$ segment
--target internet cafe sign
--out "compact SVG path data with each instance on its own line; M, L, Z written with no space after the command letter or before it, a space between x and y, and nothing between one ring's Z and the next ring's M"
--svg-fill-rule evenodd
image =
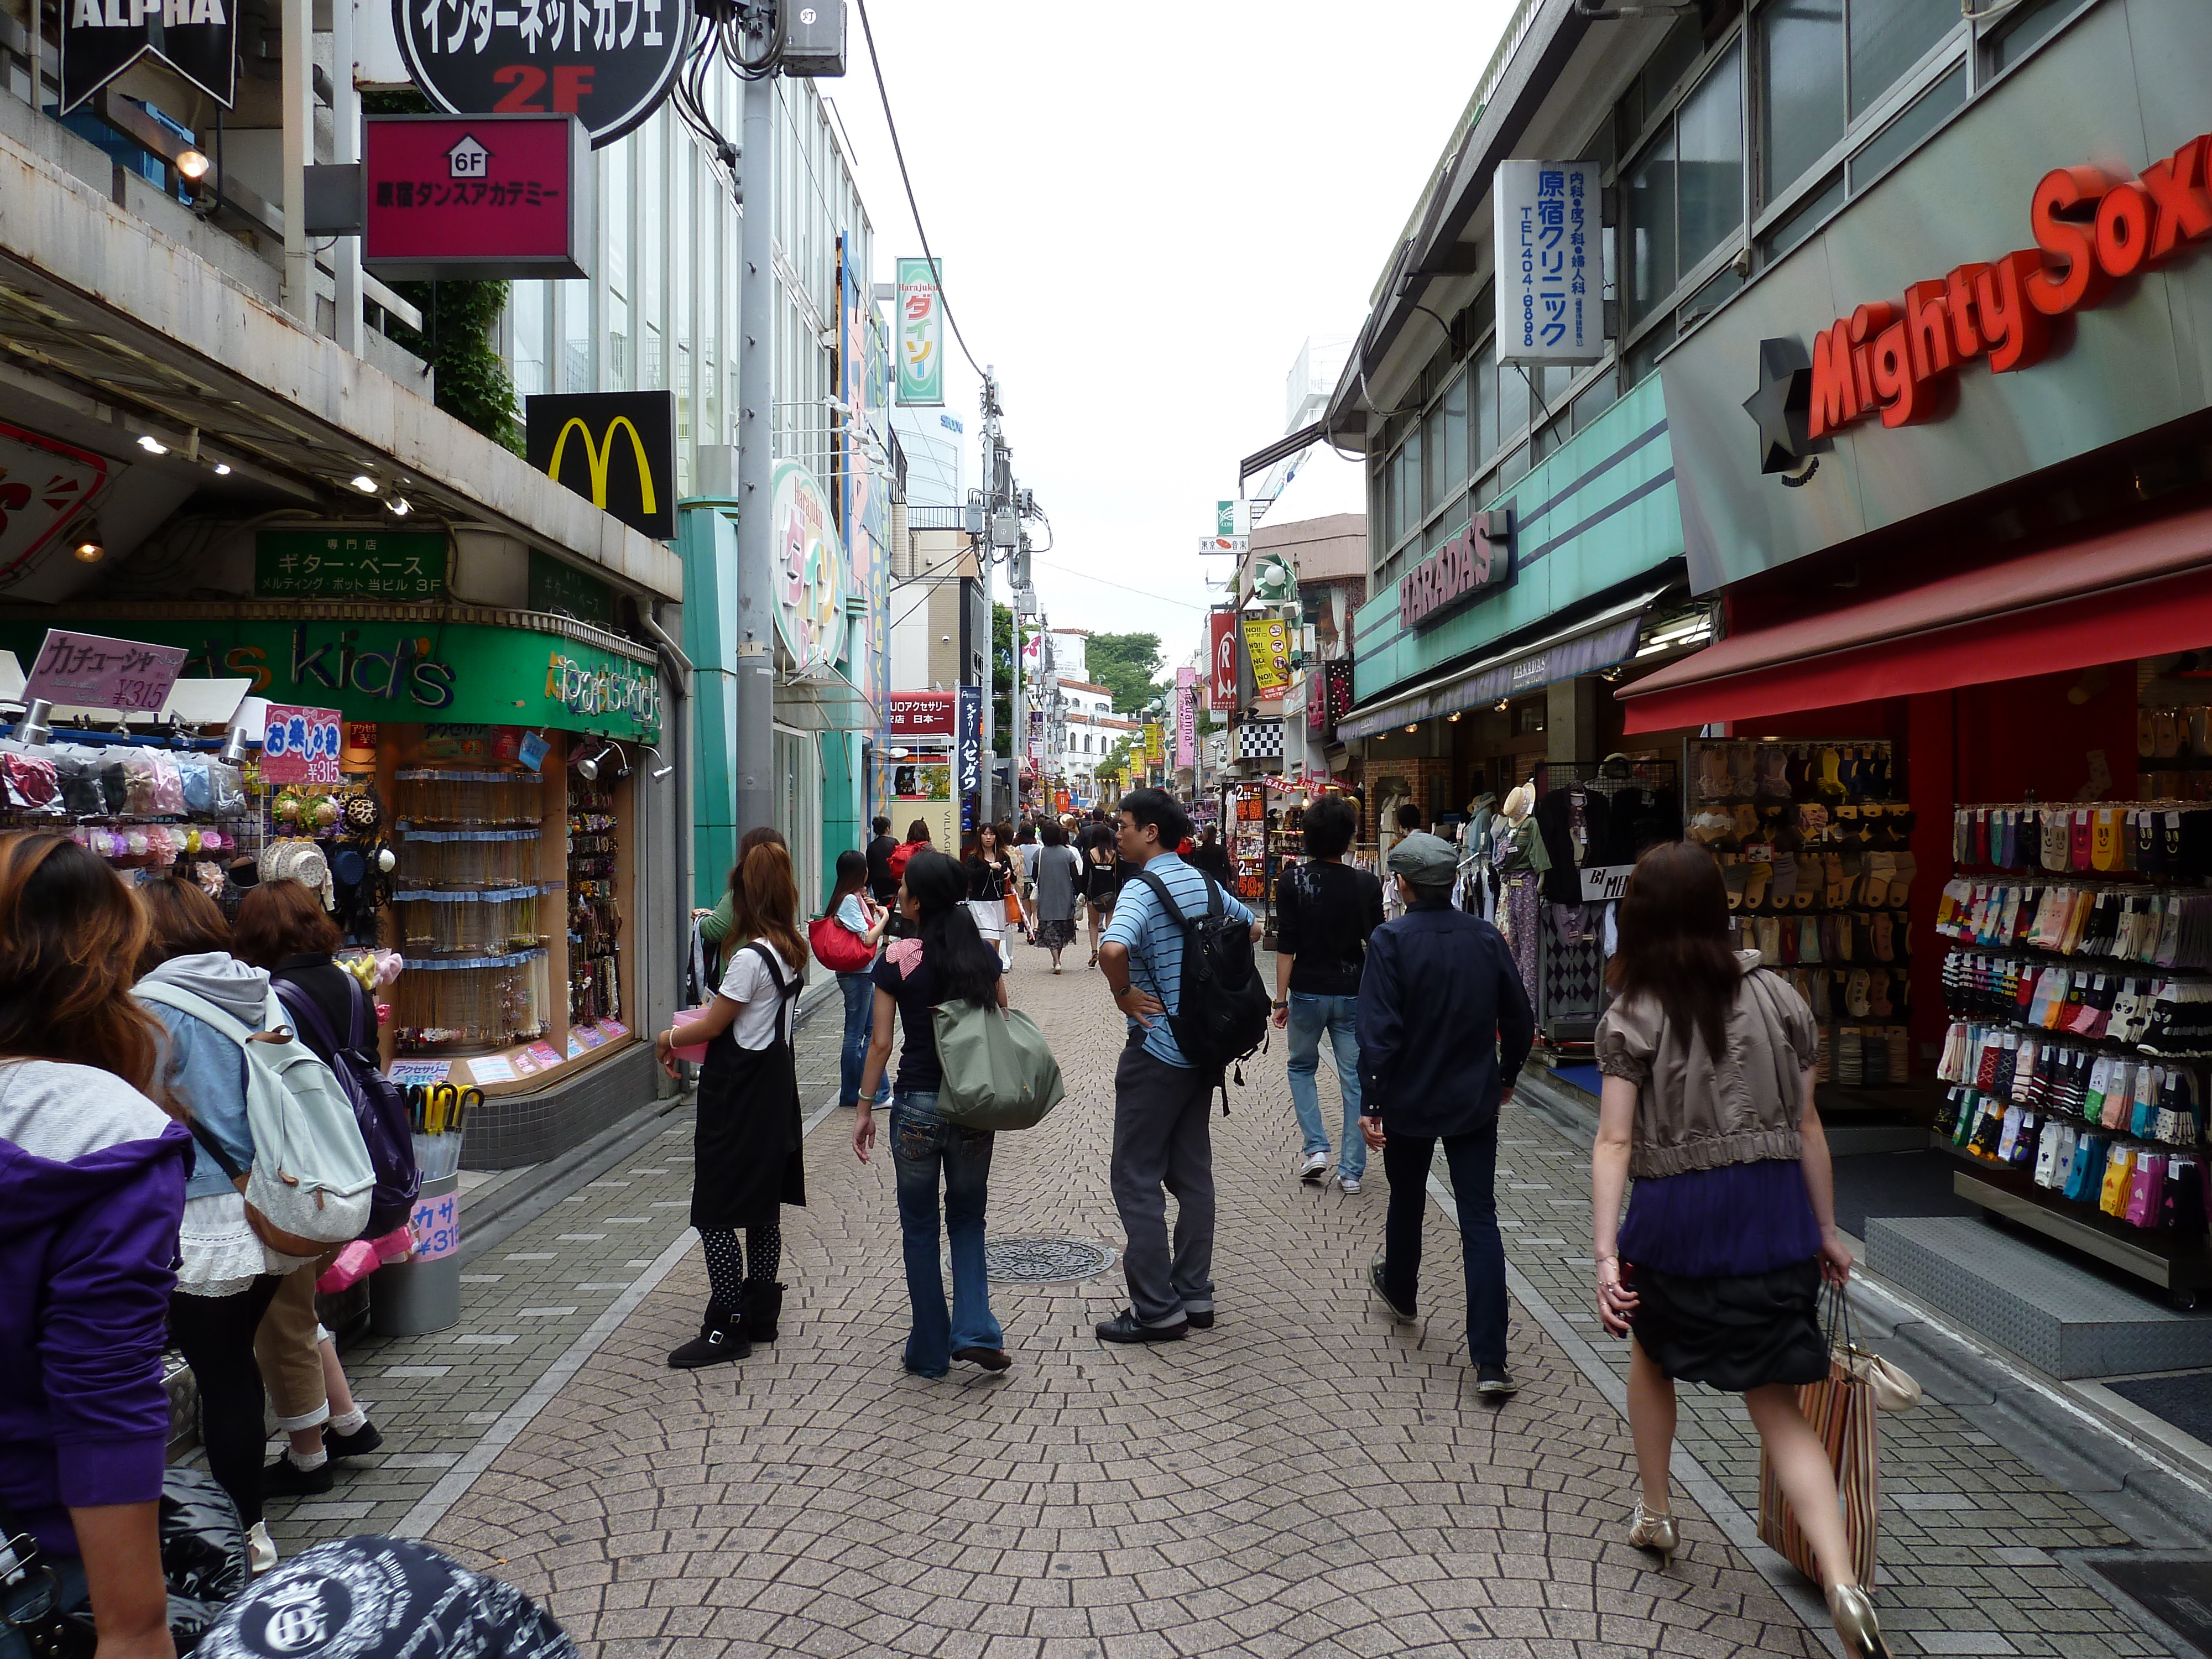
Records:
M1901 302L1868 301L1817 336L1810 373L1809 434L1814 440L1876 415L1887 428L1929 421L1948 412L1955 372L1973 358L1985 356L1992 374L2032 368L2051 349L2056 320L2103 302L2123 283L2212 235L2212 135L2204 135L2148 167L2138 179L2119 179L2087 164L2056 168L2041 179L2029 201L2028 221L2036 246L2004 253L1990 263L1969 263L1906 288Z
M1504 589L1512 580L1512 510L1503 507L1480 514L1437 551L1398 580L1398 605L1401 626L1418 629L1432 626L1479 595Z

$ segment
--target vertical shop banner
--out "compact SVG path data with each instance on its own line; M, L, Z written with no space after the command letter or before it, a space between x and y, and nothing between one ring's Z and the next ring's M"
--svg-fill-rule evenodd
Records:
M341 781L342 714L337 709L273 704L268 707L261 769L264 781L279 784L336 784Z
M896 283L899 313L896 403L902 406L940 406L944 401L943 305L940 289L941 266L926 258L899 258L896 263Z
M1197 761L1196 723L1197 672L1194 667L1183 666L1176 671L1177 719L1176 766L1181 767L1195 767Z
M1235 631L1236 619L1232 612L1217 611L1209 617L1209 662L1211 706L1217 712L1227 713L1236 708L1237 694L1237 669Z
M981 739L981 688L964 684L957 689L957 757L955 793L961 803L961 821L963 830L973 829L975 799L981 786L982 759Z
M1279 697L1290 685L1289 639L1287 624L1279 619L1253 619L1244 621L1243 629L1256 695L1262 698Z
M1498 360L1531 366L1593 364L1603 356L1605 335L1596 236L1601 218L1598 163L1512 160L1498 164L1493 186L1493 243L1498 257L1496 290Z
M1158 768L1164 763L1165 757L1164 725L1161 722L1146 722L1144 726L1144 757L1147 768Z

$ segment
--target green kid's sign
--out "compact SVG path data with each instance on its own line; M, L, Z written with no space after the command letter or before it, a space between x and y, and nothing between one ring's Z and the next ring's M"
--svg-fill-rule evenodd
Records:
M538 726L656 739L662 724L661 689L655 667L556 634L459 623L189 621L99 623L115 636L187 649L183 678L250 678L252 693L276 702L337 708L348 720ZM43 623L0 623L0 647L34 653L46 629Z

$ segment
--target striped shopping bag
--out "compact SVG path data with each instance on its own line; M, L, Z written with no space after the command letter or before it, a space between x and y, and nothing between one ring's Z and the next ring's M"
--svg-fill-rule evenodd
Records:
M1845 1528L1859 1583L1871 1591L1876 1583L1879 1445L1874 1383L1847 1332L1837 1328L1848 1316L1839 1292L1831 1308L1830 1340L1832 1363L1828 1378L1799 1389L1799 1408L1827 1448L1841 1502ZM1822 1581L1816 1558L1783 1492L1769 1456L1761 1449L1758 1536L1818 1584Z

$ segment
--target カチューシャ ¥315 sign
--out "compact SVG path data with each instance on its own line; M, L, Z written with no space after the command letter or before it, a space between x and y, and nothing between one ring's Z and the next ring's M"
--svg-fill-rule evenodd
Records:
M1886 301L1866 303L1817 336L1813 354L1809 433L1814 439L1875 416L1893 428L1931 419L1946 411L1950 380L1968 360L1985 355L1993 374L2031 368L2050 350L2054 319L2104 302L2118 284L2173 257L2189 244L2212 236L2212 135L2204 135L2147 167L2137 180L2118 179L2093 166L2063 167L2045 174L2033 194L2029 216L2035 247L2008 252L1992 263L1970 263L1906 289L1900 304Z

